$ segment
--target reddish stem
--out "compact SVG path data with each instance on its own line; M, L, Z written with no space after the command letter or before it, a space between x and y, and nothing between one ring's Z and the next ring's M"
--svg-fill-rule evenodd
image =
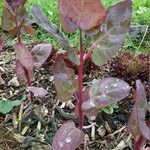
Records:
M80 29L80 54L79 52L80 58L80 65L78 67L78 75L79 89L79 95L78 106L79 120L79 125L82 130L83 124L83 114L82 109L83 95L83 63L84 65L83 54L84 56L83 49L82 36L82 32Z
M145 145L146 141L146 139L141 135L138 141L134 143L134 148L132 149L137 150L141 150L141 148Z
M27 85L30 86L31 86L31 83L28 71L23 65L23 67L27 81ZM33 100L33 93L29 91L29 99L31 103Z

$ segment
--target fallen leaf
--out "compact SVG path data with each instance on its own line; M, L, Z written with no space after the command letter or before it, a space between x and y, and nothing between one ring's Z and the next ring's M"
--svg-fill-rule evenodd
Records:
M48 92L46 91L48 90L46 90L41 87L29 86L27 89L33 93L34 93L34 95L42 98L42 97L46 96Z

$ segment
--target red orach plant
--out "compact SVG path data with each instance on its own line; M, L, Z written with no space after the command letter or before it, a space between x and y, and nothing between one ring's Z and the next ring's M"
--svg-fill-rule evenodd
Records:
M26 0L4 0L4 8L2 16L2 29L8 32L9 32L9 34L13 36L17 36L18 38L18 42L21 42L21 34L25 32L25 33L33 35L35 33L34 29L30 26L30 21L28 17L24 6L26 2Z
M26 12L24 6L26 0L18 0L16 1L4 0L4 6L2 25L3 29L18 37L18 41L14 46L16 54L16 72L18 76L27 86L27 88L30 92L30 101L33 101L33 95L42 97L46 95L47 91L42 88L31 86L34 78L34 68L40 68L53 53L51 65L52 63L54 66L54 81L58 96L61 102L65 102L71 99L72 95L76 95L77 107L79 119L79 129L75 127L75 125L72 121L68 121L60 127L53 139L52 148L59 150L74 150L84 141L84 134L81 130L84 123L84 116L91 117L96 117L100 108L102 108L117 102L125 98L130 92L130 86L124 81L120 79L111 77L109 78L100 79L93 83L88 89L84 91L83 83L84 69L84 65L91 59L96 65L101 66L113 58L117 53L127 35L130 25L132 13L132 0L125 0L115 5L110 7L106 10L100 0L59 0L59 6L60 20L64 31L71 33L76 30L80 31L79 41L80 45L79 51L70 46L68 39L64 35L64 34L56 25L49 21L48 17L46 16L38 5L33 5L31 11L33 17L38 25L54 36L58 41L64 50L65 51L57 51L49 44L41 44L35 45L31 51L21 42L21 34L23 30L31 34L35 32L28 24L28 19L26 19ZM128 128L135 138L135 150L139 145L141 146L145 141L150 139L149 128L145 120L147 102L143 86L139 80L135 83L137 84L136 101L129 121ZM94 41L87 47L83 47L83 32ZM2 41L0 38L0 53L2 49ZM133 121L137 124L133 132ZM68 68L72 66L79 71L77 74L73 68ZM7 14L6 19L4 15Z
M31 51L30 52L26 46L20 42L19 42L15 44L14 47L16 54L16 74L17 74L19 79L24 82L27 86L27 90L28 90L30 95L29 98L32 103L33 99L33 94L36 96L40 97L44 97L47 93L47 91L40 87L36 87L32 86L32 82L34 78L34 68L36 67L38 68L42 66L42 65L46 60L50 54L52 49L52 46L49 44L41 44L35 45ZM45 52L46 50L46 54Z
M34 78L34 68L36 67L40 67L46 60L50 54L53 47L49 44L41 44L34 46L34 47L31 54L31 52L23 43L21 39L21 35L24 31L29 34L33 35L35 31L34 30L29 24L29 20L26 14L26 11L24 6L26 2L26 0L4 0L4 7L2 19L2 27L4 30L9 32L9 34L17 36L17 43L13 46L15 50L16 56L16 68L15 66L16 73L19 79L24 82L27 86L27 90L29 91L29 100L33 102L33 95L41 97L45 96L47 93L47 91L40 87L36 87L32 86L32 82ZM0 53L2 50L2 39L0 39Z
M80 47L79 52L72 48L63 33L56 25L49 21L48 17L46 16L38 5L33 5L31 9L31 13L36 22L40 26L55 37L61 45L65 51L61 52L59 51L55 53L54 66L54 81L59 98L61 102L67 101L71 99L72 95L76 93L77 107L79 119L79 126L82 130L84 119L84 115L91 116L91 114L96 116L99 108L105 107L111 104L119 101L126 97L129 94L130 88L128 84L122 80L115 78L108 78L97 81L89 90L89 96L84 94L83 87L84 66L90 58L96 65L100 66L104 64L115 56L120 48L123 42L127 35L128 30L129 30L132 13L132 0L126 0L115 5L110 7L106 11L100 0L75 0L59 0L59 8L60 20L64 31L71 33L78 29L80 31L80 35L79 39ZM58 131L53 139L52 148L59 150L59 149L63 150L76 149L82 141L73 141L77 143L74 147L72 142L62 143L58 143L69 136L71 142L76 135L71 132L71 137L68 130L64 128L64 124ZM83 32L92 39L94 39L93 43L91 43L89 47L83 47ZM68 68L70 64L79 70L77 76L72 68ZM68 124L68 128L71 128L72 125ZM63 134L63 129L68 134ZM84 96L88 97L90 99L86 99Z

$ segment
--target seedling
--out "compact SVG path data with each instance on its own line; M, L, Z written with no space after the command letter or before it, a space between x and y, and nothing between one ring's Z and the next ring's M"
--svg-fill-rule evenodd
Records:
M113 105L112 103L112 105L102 109L102 111L103 111L108 114L113 114L115 109L118 109L120 107L118 105L114 103Z

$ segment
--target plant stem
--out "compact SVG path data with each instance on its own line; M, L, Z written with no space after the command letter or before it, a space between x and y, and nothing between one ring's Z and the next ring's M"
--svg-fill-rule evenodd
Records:
M31 83L28 71L23 65L23 67L27 81L27 85L30 86L31 86ZM31 103L33 100L33 93L29 91L29 99Z
M80 65L78 67L78 76L79 88L78 86L79 90L79 95L78 106L79 120L79 126L82 130L83 124L83 114L82 109L83 95L83 62L84 64L83 55L84 55L83 50L82 36L82 32L80 29Z

